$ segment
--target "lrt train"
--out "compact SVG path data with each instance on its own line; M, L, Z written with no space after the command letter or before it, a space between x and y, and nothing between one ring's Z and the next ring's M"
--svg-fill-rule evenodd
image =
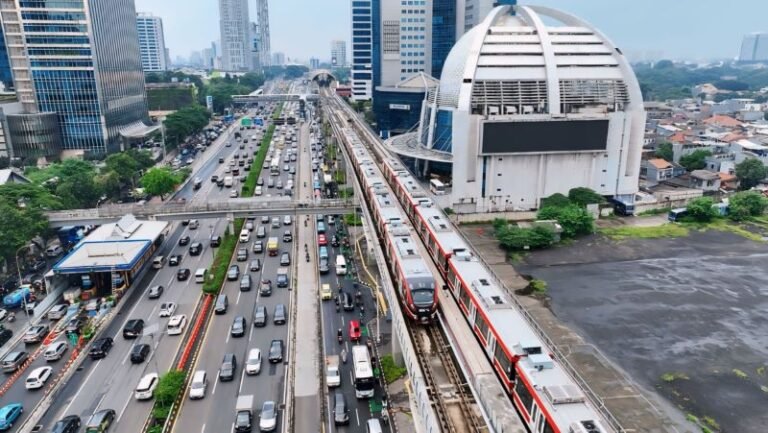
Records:
M401 252L417 250L408 236L405 249L396 237L397 229L407 227L408 219L413 226L407 230L420 237L446 283L445 289L451 293L497 374L509 397L532 433L614 433L621 428L608 412L599 410L594 402L579 385L574 372L559 361L542 340L543 336L520 304L498 281L492 271L473 254L471 247L407 169L396 158L382 154L378 166L355 133L347 129L345 133L350 157L360 178L364 181L367 201L379 230L386 229L386 250L393 274L398 275L401 294L408 315L414 319L431 318L436 313L437 297L428 294L434 293L434 281L424 273L408 273L404 263L418 258ZM389 209L396 199L408 216L399 216ZM392 189L385 192L385 182ZM419 294L420 287L427 289Z

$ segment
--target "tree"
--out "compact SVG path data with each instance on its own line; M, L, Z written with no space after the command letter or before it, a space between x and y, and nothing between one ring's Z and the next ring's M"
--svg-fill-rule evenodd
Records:
M81 173L76 175L67 177L65 180L59 183L56 189L56 193L61 199L65 207L69 209L86 208L91 208L95 206L100 198L104 193L103 189L96 183L96 178L88 173Z
M744 192L739 192L730 197L729 202L729 210L728 215L730 219L737 221L741 221L750 217L762 215L768 205L768 200L760 193L756 191L742 191Z
M713 207L714 203L712 199L707 197L700 197L689 202L686 208L689 217L695 221L700 222L708 222L717 216L717 212Z
M130 149L125 152L129 156L136 161L139 170L144 170L152 167L155 165L155 161L153 160L151 152L144 150L134 149Z
M48 226L48 221L39 209L29 208L22 209L16 206L0 201L0 240L0 255L7 260L13 258L19 248L29 243L31 239L44 233Z
M556 193L549 196L541 199L540 208L551 207L563 207L567 206L571 204L569 198L564 195L559 193Z
M663 142L658 145L655 154L656 157L661 158L669 162L672 162L674 158L674 155L672 143L668 142Z
M550 246L554 243L555 235L551 228L544 226L535 226L532 228L522 228L515 226L507 226L505 221L504 227L497 228L496 235L502 247L508 250L521 250L527 248L542 248Z
M155 196L159 196L164 200L164 196L174 191L175 187L180 183L178 178L167 168L153 168L148 170L141 180L142 185L146 193Z
M124 185L130 185L135 188L135 177L139 169L139 165L137 161L127 153L123 152L108 155L105 162L107 170L111 171L117 174L119 181Z
M563 230L562 237L577 237L575 236L590 234L594 232L594 220L591 214L585 210L585 208L573 204L563 207L547 207L540 209L537 215L537 220L556 220L561 226Z
M105 196L115 198L119 198L121 191L121 187L119 179L117 173L111 171L107 171L99 175L95 179L96 183Z
M681 157L679 163L688 171L698 170L702 169L706 167L706 158L711 156L711 152L706 150L697 150L689 154Z
M569 200L573 203L584 207L589 204L600 204L605 202L604 197L597 193L593 190L589 188L582 187L578 187L570 190L568 194Z
M27 209L52 210L64 209L64 207L60 199L52 194L46 189L38 185L32 184L23 184L9 183L0 186L0 202L9 206L16 207L23 207Z
M749 158L736 165L735 173L740 182L740 188L743 190L749 190L757 185L768 175L768 171L761 161L751 158Z

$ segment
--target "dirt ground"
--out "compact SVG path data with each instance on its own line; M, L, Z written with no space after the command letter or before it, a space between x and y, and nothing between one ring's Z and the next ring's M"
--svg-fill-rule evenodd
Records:
M574 329L647 389L654 389L686 413L708 420L713 431L749 433L768 432L768 411L764 410L768 397L768 244L751 241L729 232L694 232L684 238L613 241L600 236L592 236L562 247L531 253L515 266L519 272L547 281L552 311L563 322Z

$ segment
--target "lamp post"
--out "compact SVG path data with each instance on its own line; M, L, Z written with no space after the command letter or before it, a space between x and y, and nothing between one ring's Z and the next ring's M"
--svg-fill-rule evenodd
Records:
M20 269L20 262L18 254L23 249L29 248L29 245L24 245L16 250L15 255L16 264L18 276L19 283L20 287L22 282L22 277ZM28 323L30 320L29 313L27 309L27 298L22 291L21 296L23 309L27 318ZM31 287L30 290L31 292Z
M213 224L209 224L210 234L210 240L212 240L214 236L214 226ZM213 247L210 247L211 252L212 256L212 260L215 259L215 252Z

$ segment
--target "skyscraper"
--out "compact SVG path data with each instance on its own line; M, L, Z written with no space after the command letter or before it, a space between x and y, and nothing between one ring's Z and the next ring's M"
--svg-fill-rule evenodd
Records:
M168 69L162 19L151 14L139 12L136 18L142 66L145 72L151 72L164 71Z
M331 43L331 65L335 67L344 67L347 65L346 46L346 41L342 40L333 40Z
M222 67L225 71L242 71L249 70L251 66L251 52L249 40L249 23L248 0L219 0Z
M320 60L317 58L313 58L310 58L310 69L315 70L315 69L319 69L320 64Z
M256 0L257 10L257 20L259 35L258 39L259 43L260 64L262 68L271 65L271 53L270 30L268 4L268 0Z
M768 33L753 33L745 36L742 42L739 58L739 62L764 62L768 61Z
M275 52L274 54L273 52L271 63L276 66L281 66L285 65L286 60L285 55L284 53L280 52Z
M141 130L148 119L147 104L136 23L134 0L84 0L77 2L69 2L66 13L59 10L60 2L24 2L33 8L22 11L17 5L21 2L0 2L0 14L16 91L26 113L55 112L61 129L63 149L102 154L120 150L120 132ZM40 17L46 20L41 24Z
M380 37L378 31L379 25L378 21L380 0L355 0L351 1L352 9L352 61L351 66L352 100L368 100L372 97L374 85L374 79L377 73L379 59L377 55L380 51L378 46Z
M257 71L262 68L261 63L261 59L260 48L261 44L259 39L260 37L258 24L251 21L249 31L250 31L249 36L250 46L249 44L251 59L251 70Z

